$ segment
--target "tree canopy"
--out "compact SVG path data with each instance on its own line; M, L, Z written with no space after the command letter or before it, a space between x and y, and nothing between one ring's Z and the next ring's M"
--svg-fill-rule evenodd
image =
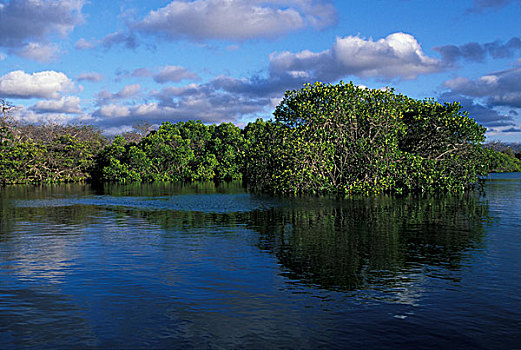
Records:
M263 189L283 193L366 193L421 191L458 191L475 184L479 176L486 172L481 145L485 138L485 129L468 116L458 103L441 104L431 100L420 101L396 94L391 90L371 90L340 82L336 85L319 83L309 84L299 90L288 91L274 113L275 119L266 123L259 121L246 128L246 132L255 135L257 144L250 148L246 165L247 181Z
M417 100L396 93L392 90L372 90L341 82L337 84L311 83L298 90L289 90L275 110L273 120L258 119L241 129L230 123L207 125L199 121L165 122L154 131L149 124L139 124L135 132L119 135L110 141L92 126L24 125L10 122L5 114L11 110L7 103L0 125L0 183L39 183L89 180L94 181L139 182L218 180L242 180L255 190L286 194L322 193L326 194L432 192L461 191L476 184L480 175L501 167L508 155L483 146L485 129L463 111L458 103L441 104L431 99Z

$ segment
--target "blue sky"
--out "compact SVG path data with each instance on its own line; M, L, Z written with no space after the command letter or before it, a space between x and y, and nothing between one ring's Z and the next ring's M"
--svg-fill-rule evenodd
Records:
M521 143L521 0L382 0L352 1L318 0L179 0L172 1L0 0L0 96L15 105L14 118L28 122L86 123L96 125L113 134L130 130L136 122L145 121L154 124L169 121L196 119L209 123L232 122L240 126L259 117L268 118L287 89L298 89L306 82L335 82L342 80L372 88L392 87L398 92L419 99L431 97L441 101L460 101L473 118L488 128L487 139Z

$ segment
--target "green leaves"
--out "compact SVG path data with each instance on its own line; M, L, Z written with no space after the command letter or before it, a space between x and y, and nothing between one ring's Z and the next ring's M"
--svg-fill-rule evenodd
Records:
M51 124L45 124L37 127L30 125L4 126L8 132L9 138L5 137L4 141L0 143L0 184L29 183L50 183L80 181L89 179L97 155L101 149L104 139L101 135L100 131L92 127L84 126L62 126Z
M221 124L208 126L199 121L189 121L176 123L164 122L159 129L148 134L137 144L128 143L121 137L117 137L112 144L105 148L98 160L100 179L106 181L124 182L187 181L240 179L244 154L244 141L240 129L232 124Z
M246 127L257 131L245 133L258 143L250 147L248 151L245 176L249 183L262 190L291 194L300 193L368 193L420 191L459 191L475 183L482 172L479 165L483 160L478 154L483 141L485 129L468 116L457 103L443 105L431 100L418 101L395 93L391 90L373 90L357 87L352 83L326 84L318 83L305 85L301 90L288 91L274 113L275 121L265 123L257 122Z
M130 142L120 135L102 149L104 141L99 132L91 127L59 126L53 125L15 129L5 123L0 124L0 183L75 181L89 179L120 182L184 181L241 179L258 190L288 194L313 193L364 194L388 192L401 194L410 191L433 192L461 191L478 182L478 177L505 160L495 153L482 150L485 129L468 116L458 103L441 104L433 100L415 100L388 90L373 90L359 87L351 83L327 84L317 83L305 85L302 89L287 91L274 112L274 120L265 121L261 119L249 124L242 130L230 123L208 126L199 121L173 123L165 122L155 131L132 138L136 142Z

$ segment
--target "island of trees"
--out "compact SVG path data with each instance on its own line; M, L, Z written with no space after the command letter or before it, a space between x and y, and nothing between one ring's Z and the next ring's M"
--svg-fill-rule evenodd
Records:
M207 125L199 121L165 122L155 131L143 125L128 133L108 139L96 127L81 125L34 125L15 123L8 116L10 106L3 101L0 125L0 184L73 182L78 181L146 182L216 180L240 180L256 190L282 194L299 194L303 193L326 194L435 192L458 192L474 186L481 176L493 171L521 171L521 153L499 143L484 145L486 129L467 115L458 103L441 104L431 99L417 100L393 92L360 88L351 83L334 84L311 83L298 90L288 91L275 110L273 120L258 119L241 129L230 123Z

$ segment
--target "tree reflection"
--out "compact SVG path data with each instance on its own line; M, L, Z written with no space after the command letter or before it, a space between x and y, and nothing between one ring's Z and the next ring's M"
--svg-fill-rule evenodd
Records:
M159 184L132 186L117 186L105 185L99 188L65 186L34 188L22 187L3 190L0 200L0 239L6 240L14 222L32 222L50 224L42 227L51 233L60 229L67 230L99 226L101 222L108 224L99 228L110 231L118 227L141 227L145 230L159 228L170 233L205 233L232 231L245 227L260 233L258 247L269 251L276 256L288 278L314 284L330 289L355 290L396 284L397 279L412 271L428 267L445 271L460 271L467 251L481 247L486 225L490 221L488 205L483 197L473 193L432 197L403 197L379 196L344 199L324 198L306 198L282 199L260 197L246 194L237 182L223 185L195 183L187 186L176 184ZM26 200L30 205L13 204L13 200ZM454 278L454 274L446 273L444 278ZM58 203L55 207L49 206L55 198Z
M485 224L490 221L487 204L475 195L465 195L421 198L413 197L400 198L392 197L379 197L339 200L314 198L292 202L282 207L251 213L251 226L262 234L260 247L273 252L287 271L287 277L330 288L351 290L394 282L398 275L421 265L442 267L451 270L460 270L465 251L481 247Z

